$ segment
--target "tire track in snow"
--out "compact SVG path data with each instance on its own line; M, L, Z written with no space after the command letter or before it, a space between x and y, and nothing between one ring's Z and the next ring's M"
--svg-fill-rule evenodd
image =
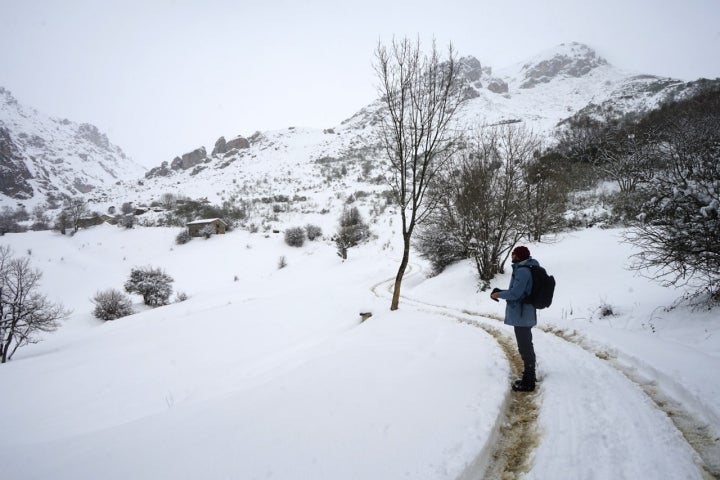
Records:
M630 381L638 385L659 409L665 413L699 457L701 461L700 466L705 479L720 479L720 435L712 429L710 425L698 419L679 402L661 390L655 381L643 379L636 369L621 363L617 356L593 346L581 335L574 331L570 331L549 325L538 327L543 331L565 341L576 345L593 354L598 358L609 363L612 367L620 372Z
M660 389L655 381L644 379L635 368L622 364L618 357L607 351L593 346L583 337L575 331L572 332L548 325L538 325L537 329L579 347L603 361L619 372L629 381L641 389L659 410L667 415L690 447L697 453L699 461L698 466L704 479L713 479L720 480L720 435L706 422L700 420L679 402ZM504 320L493 314L485 314L462 309L462 313L473 317L490 318L501 322ZM427 304L414 299L414 303L420 303L441 309L458 311L449 307ZM682 388L679 384L676 388Z
M548 326L537 326L543 332L580 347L606 363L643 391L656 407L668 417L687 443L698 456L698 466L704 479L720 479L720 435L706 422L700 420L679 402L660 389L655 381L644 379L635 368L625 365L614 355L606 351L594 347L576 332L571 332ZM452 317L461 322L470 324L484 329L494 337L504 349L515 374L522 368L522 362L518 367L512 359L513 355L519 356L515 350L513 342L509 339L509 350L502 340L504 335L497 329L484 323L484 318L502 322L501 318L493 314L486 314L437 305L402 296L402 300L415 308ZM499 448L483 478L513 479L529 466L527 460L513 459L518 464L522 464L524 469L504 472L500 464L508 457ZM508 425L521 420L522 414L514 413L509 405L507 412L508 420L504 423L505 431L501 431L500 443L504 443ZM521 447L529 456L538 443L537 429L534 425L534 445ZM373 292L379 296L375 289L383 285L386 281L373 287ZM459 315L464 315L481 320L473 320ZM537 420L537 405L533 415ZM461 478L472 478L464 474ZM391 292L392 283L388 287Z
M502 415L498 420L497 438L490 438L488 443L494 447L489 456L490 460L489 464L479 464L475 461L471 462L459 478L465 480L477 479L492 480L511 480L530 470L532 453L539 443L539 435L537 427L537 420L539 409L536 399L536 393L513 393L509 387ZM430 304L401 296L404 303L419 311L445 316L455 321L483 329L496 340L507 358L513 374L519 377L523 369L523 362L515 346L513 338L485 322L473 320L458 314L447 308ZM394 285L394 278L380 282L372 287L371 291L380 298L388 298L377 291L387 285L387 293L391 296ZM486 452L479 452L477 459L485 457Z
M484 468L484 472L467 472L461 478L475 478L506 480L514 479L520 474L528 472L531 465L531 456L538 444L540 438L537 427L537 421L539 409L536 400L536 393L514 393L508 390L505 412L499 431L499 438L490 440L496 446L491 456L492 462ZM522 375L523 363L511 337L502 333L499 329L455 315L444 314L460 322L481 328L494 337L503 350L510 363L514 375L518 377Z

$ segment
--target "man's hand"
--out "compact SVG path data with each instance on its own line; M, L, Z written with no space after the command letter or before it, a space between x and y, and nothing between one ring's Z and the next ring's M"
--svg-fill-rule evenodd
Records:
M495 301L499 301L499 293L503 290L497 289L499 288L494 288L491 293L491 299L493 299Z

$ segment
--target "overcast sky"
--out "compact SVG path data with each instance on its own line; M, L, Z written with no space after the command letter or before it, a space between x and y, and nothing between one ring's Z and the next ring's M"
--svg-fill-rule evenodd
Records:
M53 116L95 124L136 161L150 168L202 145L211 150L216 139L291 126L333 127L373 100L376 96L373 54L379 40L387 44L394 36L420 37L426 46L434 38L442 49L451 41L461 56L472 55L496 69L512 65L560 43L578 41L589 45L618 68L688 80L720 77L720 0L561 0L469 1L451 0L303 0L0 0L0 86L8 88L21 103Z

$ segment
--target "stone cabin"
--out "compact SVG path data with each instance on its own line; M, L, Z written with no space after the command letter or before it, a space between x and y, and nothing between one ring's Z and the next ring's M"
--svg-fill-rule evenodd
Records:
M222 220L218 218L214 218L212 219L202 219L187 223L188 232L191 237L198 237L203 236L201 232L206 226L210 226L214 227L214 234L223 234L226 232L227 224Z
M104 221L101 216L92 216L90 217L83 217L77 219L77 228L88 228L102 224Z

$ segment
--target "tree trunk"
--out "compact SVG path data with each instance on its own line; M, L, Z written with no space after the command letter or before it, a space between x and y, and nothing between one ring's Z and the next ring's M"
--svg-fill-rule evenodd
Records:
M391 311L397 310L399 306L399 302L401 285L409 260L410 244L410 235L404 235L404 244L403 255L395 281L391 305Z
M8 360L8 353L10 349L10 345L13 339L13 335L9 333L7 340L6 340L2 350L2 354L0 358L0 363L6 363Z

